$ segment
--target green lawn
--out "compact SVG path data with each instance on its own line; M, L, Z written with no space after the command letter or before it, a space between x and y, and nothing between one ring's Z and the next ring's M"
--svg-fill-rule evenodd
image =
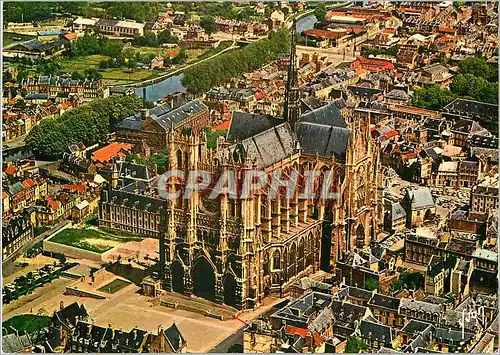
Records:
M147 69L137 69L131 70L127 68L108 68L107 70L98 70L102 75L106 85L117 84L122 84L150 79L159 76L151 70ZM72 73L76 71L81 72L90 67L99 68L99 63L103 60L109 59L109 57L102 55L90 55L84 57L66 58L61 60L60 63L64 72Z
M98 55L92 55L80 57L71 57L65 58L60 60L59 63L62 67L63 71L70 73L77 71L82 72L86 69L93 66L98 68L99 64L102 60L106 60L110 58L107 56L96 54Z
M115 280L100 288L97 290L99 291L112 294L122 289L131 284L130 282L119 279L115 279Z
M140 238L121 238L116 236L112 236L92 229L75 229L69 228L63 230L52 237L50 241L98 253L103 253L113 248L117 243L121 243L129 241L137 241L142 239Z
M20 334L31 333L45 327L49 326L51 318L47 316L43 316L28 314L22 315L17 315L3 322L2 326L5 332L4 335L7 334L14 333L14 330L11 329L11 327L17 330Z

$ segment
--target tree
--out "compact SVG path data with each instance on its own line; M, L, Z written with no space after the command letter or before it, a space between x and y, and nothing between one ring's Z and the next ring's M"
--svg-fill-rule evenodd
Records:
M108 61L106 60L101 60L99 63L99 68L102 69L107 69L108 65Z
M354 353L367 352L367 347L365 341L359 337L355 336L348 336L345 349L345 353Z
M379 286L379 284L378 280L372 277L370 277L366 279L365 284L365 288L370 291L377 290Z
M204 29L206 33L210 34L216 31L216 25L215 18L212 16L203 16L200 21L200 26Z
M489 64L485 58L481 56L476 56L471 58L467 58L459 62L460 74L471 74L477 77L483 78L491 82L495 82L498 81L498 68L494 65Z
M323 22L325 19L327 12L327 11L325 3L321 2L315 7L314 14L315 15L319 22Z
M89 67L84 70L84 74L87 79L92 80L98 80L102 78L102 74L98 72L98 70L94 67Z
M449 103L455 99L455 95L448 89L443 89L438 85L432 84L434 85L426 85L422 88L416 86L412 95L412 105L418 107L427 109L440 110Z
M43 120L29 132L26 138L26 143L29 148L37 156L50 159L59 158L62 153L67 150L69 145L82 141L85 145L89 146L98 143L102 144L106 142L110 131L119 120L132 115L139 111L142 106L140 99L134 96L111 96L105 99L98 99L93 101L86 105L71 110L56 118L48 118Z
M85 79L85 75L80 72L76 71L71 74L71 78L74 80L83 80Z
M182 84L187 88L189 92L198 93L203 93L215 86L224 85L234 78L240 75L254 70L261 67L277 57L278 54L287 53L290 48L290 40L288 31L282 30L268 34L268 38L254 42L241 49L222 54L216 57L188 68L184 73L182 79ZM176 63L177 57L171 62Z

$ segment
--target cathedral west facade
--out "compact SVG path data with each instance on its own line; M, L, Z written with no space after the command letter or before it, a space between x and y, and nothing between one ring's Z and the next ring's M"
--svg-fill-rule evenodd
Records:
M344 251L369 246L381 220L381 182L379 152L369 134L367 122L346 122L335 105L331 103L301 115L296 123L283 120L277 124L272 118L239 112L234 114L227 140L220 138L216 150L208 149L204 133L187 136L173 131L169 136L169 169L185 171L202 170L218 176L229 170L235 171L237 186L247 170L261 170L270 176L279 168L283 177L289 176L292 170L298 173L298 188L293 197L283 193L272 199L269 191L256 190L244 198L221 194L215 200L200 192L193 192L188 200L182 196L167 201L164 235L161 239L162 273L165 290L197 295L241 309L258 306L266 295L283 293L291 283L303 276L330 267ZM319 198L299 199L299 193L306 183L304 177L308 171L319 171L320 175L313 188L320 190L327 169L333 172L332 189L339 194L337 199L329 200ZM179 191L185 190L185 182L173 182L169 188Z

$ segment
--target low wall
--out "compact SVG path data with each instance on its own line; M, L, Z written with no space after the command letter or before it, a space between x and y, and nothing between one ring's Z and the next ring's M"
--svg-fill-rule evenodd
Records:
M45 251L64 254L67 257L78 259L85 259L98 262L102 262L103 258L102 254L70 246L50 241L49 239L43 241L43 248Z
M170 302L161 300L160 303L161 306L188 311L195 313L201 314L205 316L221 320L224 320L224 316L219 314L208 311L203 310L198 308L189 306L178 302Z
M105 299L107 298L103 296L98 294L87 291L77 289L71 286L67 286L66 288L65 295L72 295L80 297L85 297L99 299Z

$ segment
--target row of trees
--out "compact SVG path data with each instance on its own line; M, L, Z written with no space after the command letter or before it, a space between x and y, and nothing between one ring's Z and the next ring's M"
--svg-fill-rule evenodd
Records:
M250 72L259 68L277 57L278 54L288 52L290 48L290 40L288 31L283 30L274 33L270 33L268 38L252 43L243 48L230 53L226 53L194 66L185 71L182 79L182 83L190 92L199 94L205 92L213 87L222 85L227 83L232 79L244 73Z
M167 5L156 2L116 2L111 2L92 3L88 2L6 2L4 8L4 21L10 22L35 21L52 18L59 14L70 14L88 17L121 18L131 19L142 22L155 20L159 12L166 10Z
M131 42L133 45L140 46L156 47L160 46L164 43L174 43L174 44L178 43L178 37L171 35L170 30L165 30L157 34L152 33L148 33L143 36L134 37Z
M93 101L86 105L74 109L65 113L61 116L56 118L48 118L41 121L40 124L32 129L26 138L26 143L29 149L38 157L50 159L57 159L68 149L69 145L82 141L85 145L92 145L98 143L105 143L111 128L120 120L137 112L141 107L141 100L135 96L112 96L105 99L98 99Z

